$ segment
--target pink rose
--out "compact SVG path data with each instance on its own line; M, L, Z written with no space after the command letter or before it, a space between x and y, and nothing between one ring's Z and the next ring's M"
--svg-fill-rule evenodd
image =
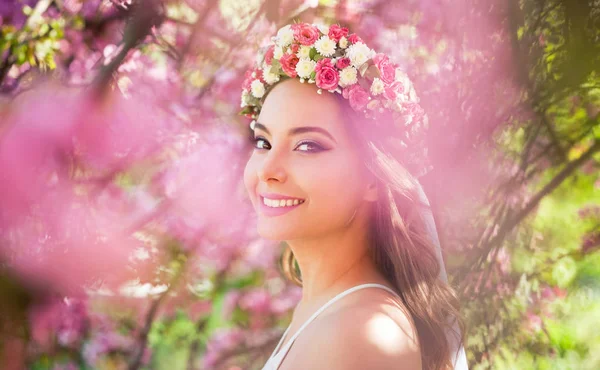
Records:
M354 110L359 112L363 110L366 106L369 101L369 93L364 90L360 85L355 84L343 90L343 96L348 99L351 106Z
M296 77L297 73L295 69L297 64L299 60L297 56L295 54L285 53L280 59L281 66L283 71L289 76L292 77Z
M392 100L396 100L398 96L399 95L405 93L405 89L404 85L400 82L396 81L391 84L387 86L385 86L384 91L384 95L387 99Z
M265 83L265 82L262 69L256 68L254 70L256 78L255 76L255 78L259 80L263 83Z
M299 48L299 44L298 44L295 43L290 45L290 49L293 54L296 54L298 52Z
M352 85L352 86L345 88L342 91L342 95L345 99L349 99L349 93L355 85Z
M330 58L323 58L318 61L315 67L315 71L317 72L321 70L322 68L327 67L333 68L333 66L332 62Z
M415 103L407 103L403 105L403 109L401 113L405 125L411 125L422 120L424 116L424 111L419 104Z
M242 86L243 89L250 91L251 89L251 84L255 79L259 79L260 81L264 83L263 74L261 69L255 68L254 69L250 69L245 72L244 80ZM255 77L252 76L253 73L255 73Z
M265 54L264 60L267 64L271 64L274 54L274 45L271 45Z
M425 113L421 106L417 103L406 103L404 106L404 112L411 115L412 116L414 120L420 120L424 117Z
M251 89L251 84L254 79L251 75L253 71L254 70L250 69L246 71L244 76L244 80L242 84L242 89L250 91Z
M300 44L304 45L309 46L315 43L319 37L319 32L318 28L312 25L305 23L301 23L299 24L291 25L294 32L294 37Z
M336 42L337 42L343 37L347 36L349 32L350 31L346 28L340 27L339 25L335 24L330 26L328 34L328 37Z
M388 57L384 54L378 53L373 57L373 61L376 66L379 70L381 75L381 80L388 84L394 82L395 78L395 68L390 62Z
M341 70L347 67L351 64L351 62L349 58L342 58L338 60L336 64L336 67Z
M358 42L363 42L361 38L357 35L353 33L354 34L349 35L347 38L350 43L354 44Z
M337 71L333 66L329 65L330 66L324 66L318 71L316 73L315 77L316 85L320 88L328 90L332 90L336 88L338 84L339 80L339 75Z

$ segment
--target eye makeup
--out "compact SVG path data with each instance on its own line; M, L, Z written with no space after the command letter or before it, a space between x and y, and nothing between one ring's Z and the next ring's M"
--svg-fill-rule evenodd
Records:
M329 150L317 142L316 141L308 140L301 140L296 146L296 148L301 147L299 146L305 145L313 148L315 149L309 150L298 150L302 152L312 153L316 153L324 151ZM264 137L260 136L258 136L254 138L255 148L259 150L264 149L269 149L267 148L260 148L255 145L260 141L262 141L270 145L268 141Z

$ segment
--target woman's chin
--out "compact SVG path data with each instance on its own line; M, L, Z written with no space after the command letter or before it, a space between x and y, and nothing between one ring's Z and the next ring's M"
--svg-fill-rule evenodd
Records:
M285 226L279 225L275 223L263 222L265 223L259 221L257 228L257 233L263 238L268 240L279 241L294 239L294 234L296 234L298 230L288 230Z

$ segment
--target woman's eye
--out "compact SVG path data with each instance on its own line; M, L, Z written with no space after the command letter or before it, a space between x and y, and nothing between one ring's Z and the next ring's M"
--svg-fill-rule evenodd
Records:
M256 150L257 149L265 149L265 148L261 146L257 146L256 144L261 141L265 143L268 143L264 138L260 137L256 137L254 140Z
M300 151L313 152L319 152L324 150L325 149L316 143L309 141L303 141L305 142L301 142L297 147L298 148L302 147L311 148L315 148L313 149L302 150Z
M314 142L310 141L304 141L300 143L296 148L300 148L299 151L308 152L319 152L324 150L324 148L318 144ZM270 145L266 139L262 137L254 137L255 149L261 150L270 149ZM263 144L259 144L260 141Z

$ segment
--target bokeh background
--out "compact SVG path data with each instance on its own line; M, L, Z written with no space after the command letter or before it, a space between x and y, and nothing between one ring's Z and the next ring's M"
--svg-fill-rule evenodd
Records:
M379 1L343 0L1 0L0 5L0 369L261 369L289 322L293 308L301 296L301 288L284 279L279 268L283 245L263 240L255 233L255 217L240 179L252 146L246 117L238 115L242 82L258 48L280 27L293 21L342 24L358 34L373 49L386 53L411 76L431 124L430 148L435 170L422 181L433 206L450 281L460 295L468 328L466 348L470 369L600 369L600 0L402 0Z

